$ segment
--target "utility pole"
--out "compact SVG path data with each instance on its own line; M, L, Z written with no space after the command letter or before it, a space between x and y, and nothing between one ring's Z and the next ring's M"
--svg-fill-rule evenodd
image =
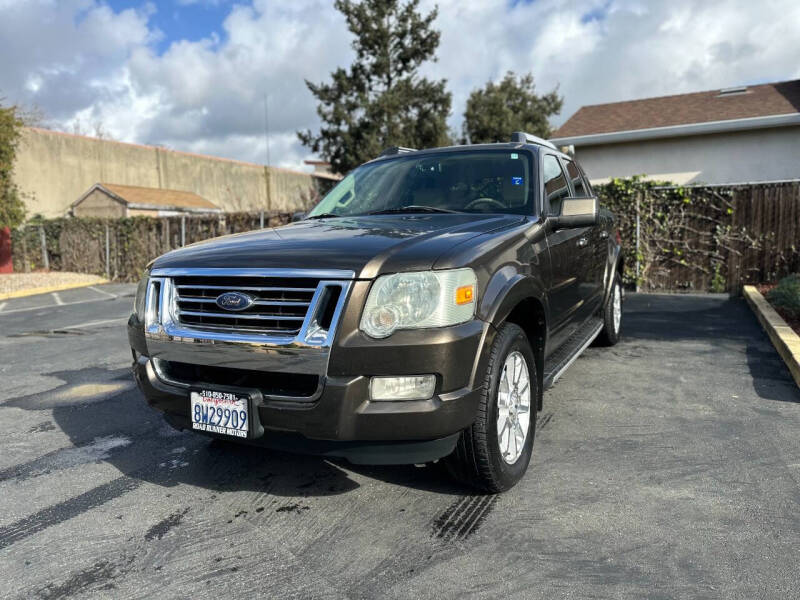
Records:
M269 128L268 107L268 96L266 92L264 94L264 122L265 132L266 154L266 165L268 166L271 164L270 151Z

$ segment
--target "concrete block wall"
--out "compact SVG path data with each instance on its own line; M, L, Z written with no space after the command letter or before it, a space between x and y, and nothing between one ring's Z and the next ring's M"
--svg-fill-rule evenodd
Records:
M117 142L27 127L20 144L14 171L15 182L27 197L28 215L41 214L46 217L63 216L71 204L97 182L192 191L216 204L226 211L293 211L305 209L311 190L315 188L315 178L309 173L169 150L162 148Z

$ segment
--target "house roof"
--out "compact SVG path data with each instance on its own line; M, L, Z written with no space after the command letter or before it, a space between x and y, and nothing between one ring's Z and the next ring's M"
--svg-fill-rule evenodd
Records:
M552 134L552 141L573 143L583 136L599 136L605 134L646 130L653 130L653 137L659 137L658 129L671 128L676 131L681 126L692 126L730 121L740 122L744 125L756 123L759 118L767 127L772 117L790 115L789 121L794 122L794 117L800 116L800 80L789 81L635 100L586 106L582 107ZM777 124L788 119L773 119Z
M125 204L130 208L161 209L196 212L217 212L221 209L213 203L192 192L177 190L124 185L107 183L97 183L73 203L73 207L79 204L94 190L100 189L116 200Z

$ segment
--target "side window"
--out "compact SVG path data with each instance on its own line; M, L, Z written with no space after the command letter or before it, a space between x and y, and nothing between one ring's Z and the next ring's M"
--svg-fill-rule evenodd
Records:
M586 197L590 195L585 185L580 171L577 165L572 161L566 161L567 168L567 172L572 183L575 197Z
M587 175L582 166L576 163L582 175L586 188L588 192L589 196L594 197L595 194L588 176Z
M543 176L545 196L549 205L549 214L554 215L560 215L562 199L569 196L569 190L565 176L557 157L553 155L545 155L543 161Z

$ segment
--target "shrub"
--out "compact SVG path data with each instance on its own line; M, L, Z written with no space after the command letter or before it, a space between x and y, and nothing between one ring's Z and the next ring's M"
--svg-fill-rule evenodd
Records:
M780 280L777 286L767 293L767 299L774 305L783 309L795 317L800 318L800 274L792 274Z
M23 123L18 114L16 106L6 107L0 106L0 228L7 227L14 229L23 223L25 219L25 205L16 186L13 182L12 174L15 156Z

